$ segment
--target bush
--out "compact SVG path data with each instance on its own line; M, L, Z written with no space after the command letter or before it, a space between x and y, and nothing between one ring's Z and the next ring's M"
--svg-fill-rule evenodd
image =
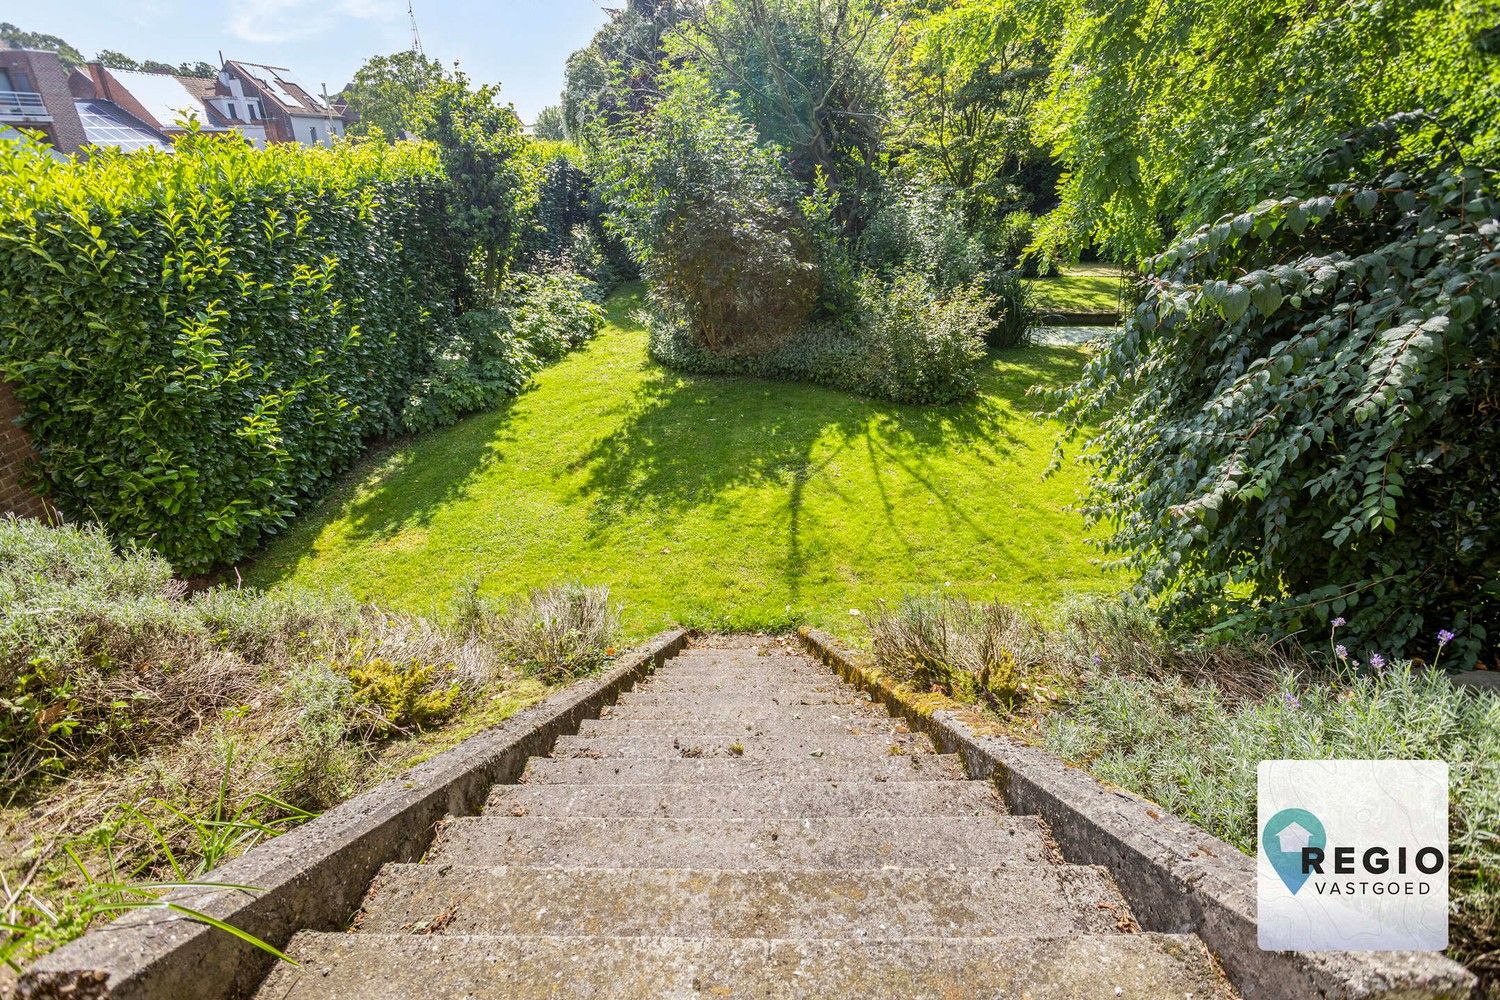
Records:
M1459 633L1448 654L1459 665L1474 663L1500 624L1500 500L1492 457L1500 451L1496 347L1500 332L1500 261L1495 252L1494 220L1500 210L1492 173L1463 167L1420 179L1395 172L1372 184L1326 184L1323 194L1265 202L1186 237L1152 262L1143 300L1110 345L1095 355L1063 407L1074 432L1100 422L1084 456L1095 468L1084 510L1091 521L1113 524L1107 546L1140 575L1139 590L1161 598L1171 613L1229 629L1318 634L1333 617L1348 619L1344 642L1357 658L1431 656L1441 629Z
M988 267L987 255L979 239L972 234L964 215L959 193L919 179L893 183L860 238L860 255L867 269L887 280L914 272L921 275L941 291L948 292L981 279Z
M1001 266L1009 270L1020 271L1024 277L1035 278L1043 269L1043 262L1037 254L1027 254L1026 251L1036 239L1038 219L1031 213L1024 210L1017 210L1008 213L999 219L988 234L988 240L991 253L997 257Z
M412 397L403 411L403 427L417 433L451 424L465 415L494 407L505 398L519 393L542 366L592 338L603 325L603 312L595 302L593 285L581 276L565 273L544 275L522 274L511 277L498 308L468 312L454 325L452 336L438 352L428 373L413 389Z
M711 92L706 82L690 69L671 73L666 93L651 115L635 119L601 148L604 184L612 209L611 221L640 263L658 308L683 327L697 347L722 354L753 354L773 347L799 330L811 312L819 285L807 223L796 209L796 189L773 148L762 144L754 127Z
M612 642L618 627L618 611L609 603L608 588L573 584L534 592L523 601L503 611L495 618L492 627L496 640L510 657L550 683L587 673L600 667L612 652Z
M1034 330L1038 324L1040 315L1030 284L1016 271L990 271L982 287L993 304L991 311L992 322L987 338L988 346L995 349L1023 346L1031 343Z
M939 595L932 597L905 597L894 610L882 604L868 622L876 660L884 669L924 691L935 687L964 702L984 700L999 708L1011 709L1030 687L1027 676L1040 659L1036 627L1009 607L998 602L976 605L964 598Z
M1177 678L1155 679L1108 668L1074 694L1072 706L1050 719L1043 729L1044 745L1055 754L1084 766L1105 781L1142 794L1252 855L1256 854L1256 767L1262 759L1431 759L1450 764L1451 918L1450 956L1471 963L1480 975L1494 977L1493 950L1500 926L1500 802L1500 696L1454 688L1441 672L1401 664L1383 673L1304 680L1286 672L1266 697L1249 700L1228 699L1214 685L1190 685Z
M737 374L784 380L798 380L905 403L946 403L974 393L977 363L984 357L984 338L990 323L990 303L975 288L960 288L947 298L938 298L920 277L906 276L889 287L868 276L856 284L860 320L809 324L775 347L762 353L740 356L723 355L698 346L684 326L661 314L651 316L649 350L654 358L670 367L707 374Z
M903 273L889 284L866 278L860 285L861 318L867 350L867 376L872 394L899 402L918 403L948 402L974 393L976 385L975 369L984 356L985 338L993 324L990 318L991 304L975 286L959 286L941 299L924 277Z
M40 488L70 517L95 517L118 538L147 542L187 572L240 558L277 530L357 458L368 438L398 429L412 382L425 370L434 345L447 337L460 277L446 223L447 186L432 148L417 143L344 145L329 149L280 144L265 150L189 135L170 153L100 151L86 160L60 162L21 143L0 142L0 376L13 383L40 456Z

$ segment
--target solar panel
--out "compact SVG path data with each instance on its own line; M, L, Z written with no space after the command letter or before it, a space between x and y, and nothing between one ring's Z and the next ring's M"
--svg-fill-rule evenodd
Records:
M128 151L150 148L173 149L172 144L141 125L111 102L100 100L81 100L75 102L88 143L97 146L113 146Z

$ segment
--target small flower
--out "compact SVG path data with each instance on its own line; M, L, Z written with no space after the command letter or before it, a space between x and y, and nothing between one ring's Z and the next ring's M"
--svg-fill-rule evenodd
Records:
M1287 708L1296 710L1300 708L1300 700L1293 694L1289 692L1284 694L1284 703Z
M1442 629L1437 634L1438 643L1440 647L1444 646L1455 639L1455 633L1446 629Z
M1344 626L1346 623L1346 618L1340 616L1333 619L1330 624L1334 628L1338 628Z
M848 610L851 617L861 617L861 611L856 608L852 608Z
M1371 667L1377 670L1385 668L1386 662L1381 654L1376 653L1371 655L1369 662Z
M1348 660L1348 655L1347 648L1342 644L1336 645L1334 650L1335 654L1339 660Z
M1097 652L1091 656L1091 666L1097 667L1101 665L1102 661L1102 657Z

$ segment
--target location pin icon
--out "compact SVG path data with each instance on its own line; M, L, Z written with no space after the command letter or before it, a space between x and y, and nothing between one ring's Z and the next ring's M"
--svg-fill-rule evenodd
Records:
M1295 896L1310 876L1303 871L1302 851L1308 847L1326 850L1327 839L1325 830L1320 820L1309 811L1298 808L1280 810L1267 822L1262 834L1262 850L1289 891Z

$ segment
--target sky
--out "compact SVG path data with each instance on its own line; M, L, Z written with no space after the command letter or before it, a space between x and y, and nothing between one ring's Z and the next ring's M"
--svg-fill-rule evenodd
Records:
M201 61L217 63L220 50L225 58L286 67L307 84L337 92L369 56L404 50L411 44L406 0L234 0L224 5L187 0L0 0L0 19L30 30L59 36L90 58L103 49L114 49L138 60L153 59L173 64ZM531 122L539 109L558 100L567 55L586 44L607 16L603 6L620 6L616 0L412 0L425 54L449 64L456 60L475 82L500 82L503 98L513 102L524 121Z

